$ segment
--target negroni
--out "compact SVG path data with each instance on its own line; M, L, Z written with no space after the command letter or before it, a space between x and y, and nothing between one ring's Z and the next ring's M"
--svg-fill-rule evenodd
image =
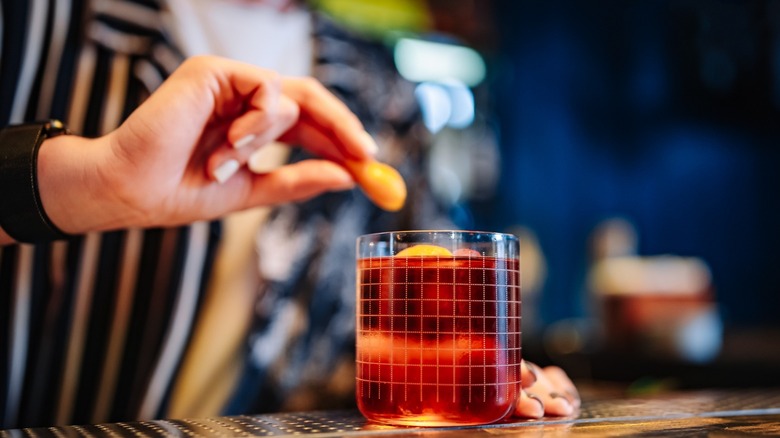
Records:
M518 259L472 256L422 256L364 258L358 260L357 275L358 310L357 315L357 398L359 409L369 419L385 423L432 426L482 424L499 421L511 414L520 389L520 282Z

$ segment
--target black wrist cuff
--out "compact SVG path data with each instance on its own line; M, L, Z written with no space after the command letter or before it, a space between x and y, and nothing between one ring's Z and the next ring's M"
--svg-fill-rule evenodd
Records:
M38 188L37 169L37 159L39 148L45 139L68 132L60 121L44 122L10 126L0 130L0 224L6 233L18 242L37 243L69 237L52 223L43 208Z

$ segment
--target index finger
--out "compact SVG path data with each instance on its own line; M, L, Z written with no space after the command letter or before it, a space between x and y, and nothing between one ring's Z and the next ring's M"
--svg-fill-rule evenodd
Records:
M301 117L309 119L315 127L325 135L336 140L335 145L344 156L362 160L372 158L377 151L377 147L370 135L367 134L362 124L354 113L347 106L315 79L308 78L284 78L282 86L283 93L297 103L300 108Z

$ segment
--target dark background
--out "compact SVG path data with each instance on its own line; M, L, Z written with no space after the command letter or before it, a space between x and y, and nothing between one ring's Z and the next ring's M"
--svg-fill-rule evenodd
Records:
M734 326L780 325L780 61L780 1L634 1L630 2L500 1L493 4L496 29L495 50L488 54L492 74L490 81L503 158L500 184L494 200L472 204L476 227L500 229L519 223L535 230L550 264L541 310L546 321L581 315L584 310L580 294L587 261L587 240L595 225L606 217L627 216L638 229L641 254L672 254L700 257L709 264L725 322Z
M488 102L496 123L501 153L501 175L494 198L467 203L473 218L465 223L478 229L504 230L520 224L535 232L547 261L547 274L537 308L530 309L544 327L593 315L585 282L589 262L588 241L595 226L608 217L630 219L639 234L639 255L670 254L703 259L711 269L714 292L724 329L722 353L710 364L684 364L671 358L600 350L555 356L540 338L524 336L524 350L539 360L568 364L572 375L637 381L647 377L676 379L678 386L734 386L779 384L780 316L780 2L711 0L570 2L566 1L502 1L481 5L479 15L493 18L460 32L485 55L489 65Z

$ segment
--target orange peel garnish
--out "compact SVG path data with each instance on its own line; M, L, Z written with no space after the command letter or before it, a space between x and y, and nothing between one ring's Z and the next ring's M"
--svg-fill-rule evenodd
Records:
M373 160L358 161L356 160L347 160L344 164L355 180L369 199L382 209L389 211L399 211L403 206L407 196L407 190L406 185L402 177L398 171L389 165Z

